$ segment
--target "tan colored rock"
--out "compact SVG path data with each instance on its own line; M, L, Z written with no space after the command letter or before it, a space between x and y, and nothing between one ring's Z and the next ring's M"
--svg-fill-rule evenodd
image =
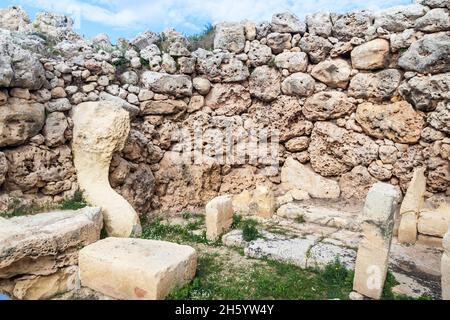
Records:
M396 204L399 195L395 188L391 185L383 183L377 183L370 189L364 206L362 228L363 239L359 245L356 261L353 288L357 292L373 299L380 299L382 294L388 269L389 255L392 238L394 222L394 215L396 208Z
M68 127L68 122L66 116L61 112L53 112L48 115L46 120L45 125L42 131L43 137L44 135L46 145L52 147L64 144L66 140L65 133Z
M442 257L441 264L441 275L442 295L442 299L445 300L450 300L450 230L449 230L443 240L444 253Z
M99 239L102 226L102 216L100 208L85 208L75 211L59 211L30 216L15 217L10 219L0 219L0 279L11 278L22 274L37 275L48 275L52 274L62 267L69 265L75 265L77 261L77 251L82 247L92 243Z
M22 144L30 138L39 133L43 126L45 121L45 110L44 105L37 103L30 103L24 100L14 98L10 98L6 105L0 107L0 147L13 146Z
M63 87L56 87L51 90L51 94L52 98L64 98L68 95L67 94Z
M129 114L119 106L104 101L83 103L74 108L72 119L74 123L72 145L74 157L74 163L77 173L78 182L86 197L89 202L103 209L105 226L109 236L127 237L141 234L141 228L137 213L129 203L112 189L109 183L109 168L113 153L122 150L130 129Z
M2 152L0 152L0 186L2 185L5 180L6 174L8 170L8 162L7 162L5 154Z
M356 113L356 119L358 123L367 134L380 139L387 138L399 143L416 143L420 138L422 129L424 126L424 120L422 116L414 110L414 109L407 101L401 101L388 104L381 104L363 103L358 106Z
M187 104L182 100L177 100L167 99L169 100L154 101L152 100L141 103L141 113L144 115L168 115L176 113L181 112L187 109Z
M30 99L30 93L28 89L20 88L14 88L10 90L10 96L13 97L21 99L28 100Z
M206 206L206 217L205 221L206 225L206 235L209 240L214 241L218 239L221 235L229 229L232 223L233 219L233 209L232 200L230 196L219 196L210 201Z
M195 249L191 247L162 241L119 238L106 238L82 249L79 255L79 263L81 284L94 290L116 299L135 300L157 300L164 299L173 289L183 286L195 276L197 262L197 255Z
M271 218L276 210L276 200L273 193L270 189L265 186L257 186L253 193L253 197L252 201L254 205L254 209L257 215L263 218Z
M305 116L308 120L323 120L334 119L342 117L353 112L356 108L354 104L350 101L345 93L337 91L323 91L315 94L307 99L303 108L302 111Z
M352 69L350 64L346 60L342 59L329 59L321 62L312 68L311 74L314 78L326 84L330 87L335 88L340 88L345 89L348 85L351 75Z
M415 170L411 181L400 208L401 219L398 234L399 243L416 243L417 231L418 215L424 203L424 195L426 188L426 178L424 174L426 168L422 167Z
M361 200L365 199L369 190L378 180L371 176L365 166L356 166L349 172L342 174L339 180L339 184L341 191L341 197L345 199L352 199Z
M389 41L382 39L375 39L354 48L351 53L351 57L353 68L357 69L368 70L378 69L386 67L389 59Z
M245 190L243 191L237 195L233 196L232 203L234 213L235 212L238 214L242 215L246 215L250 214L250 205L252 201L252 194L249 190Z
M418 231L422 234L433 236L444 237L450 227L450 208L448 204L442 204L439 208L434 211L421 211L419 216L418 223Z
M311 197L329 199L338 198L340 194L340 189L338 183L333 180L324 178L307 167L290 157L287 158L281 171L281 181L284 186L289 189L295 188L307 191Z
M20 300L42 300L51 298L55 296L75 289L78 281L78 266L70 266L72 267L63 268L52 274L47 276L25 276L16 280L13 291L13 296Z
M240 114L246 111L251 104L251 100L250 93L245 87L239 84L215 84L212 88L208 94L205 99L205 105L216 111L217 114L222 115L231 115Z
M287 141L285 145L286 149L291 152L298 152L306 150L308 148L310 141L309 137L297 137Z
M281 75L275 68L271 68L267 66L256 67L249 77L249 86L250 94L255 97L261 100L266 101L272 101L278 97L281 93L281 88L280 83L281 79Z

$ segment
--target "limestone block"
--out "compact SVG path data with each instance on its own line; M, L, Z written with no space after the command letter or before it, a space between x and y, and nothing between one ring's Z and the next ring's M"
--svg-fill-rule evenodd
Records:
M450 229L449 231L444 238L443 245L444 249L444 253L442 257L441 264L441 273L442 295L442 299L445 300L450 300Z
M276 200L274 195L270 189L264 186L257 186L253 194L253 202L256 208L256 214L264 218L268 218L272 217L276 209Z
M163 299L174 289L182 286L191 280L195 275L197 263L197 255L195 249L189 246L181 245L163 241L123 238L106 238L82 249L79 254L80 281L82 285L106 295L117 299L136 300L158 300Z
M241 215L246 215L250 214L250 206L252 199L252 194L249 190L245 190L240 193L240 194L233 196L232 203L233 208L234 212L235 212Z
M450 206L444 204L434 211L421 211L418 221L418 231L422 234L430 235L433 236L442 237L446 234L450 227Z
M397 191L394 186L383 183L377 183L370 189L366 199L363 211L363 216L362 229L363 239L359 246L357 254L353 289L358 292L373 299L380 299L382 293L387 272L394 222L394 215L396 208L396 203L399 196Z
M232 201L230 196L225 195L217 197L210 201L206 206L206 217L205 221L207 230L206 233L208 239L214 241L222 234L229 229L232 223L233 217L233 210Z
M401 243L415 243L417 235L417 229L418 215L423 205L424 200L423 198L426 188L426 178L424 174L426 168L422 167L415 170L411 181L400 208L401 220L399 228L398 238Z
M106 230L109 236L125 237L136 236L141 233L141 227L137 213L125 199L113 190L109 183L109 168L113 153L122 150L130 130L129 114L118 105L103 101L78 104L74 109L72 118L74 123L72 144L74 159L74 163L77 173L78 182L88 201L94 205L102 208Z
M37 215L17 217L9 219L0 219L0 279L6 279L25 274L32 275L48 275L54 273L59 268L77 263L77 253L78 249L99 240L102 224L102 216L100 208L88 208L72 211L62 211L43 213Z

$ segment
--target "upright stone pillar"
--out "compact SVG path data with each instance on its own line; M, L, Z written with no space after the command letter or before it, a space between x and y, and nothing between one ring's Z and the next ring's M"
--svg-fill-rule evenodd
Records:
M449 230L445 236L443 242L444 252L442 257L441 266L441 273L442 295L442 299L445 300L450 300L450 228Z
M210 201L206 206L206 215L205 219L206 227L206 233L207 239L213 241L217 240L220 236L222 234L230 228L233 221L233 211L232 200L230 196L219 196Z
M424 199L424 195L426 188L426 178L424 174L425 170L425 167L415 170L411 181L402 203L400 210L401 219L398 232L398 239L400 243L405 243L414 244L417 239L417 234L418 216L423 205Z
M363 238L359 246L357 255L353 288L357 292L373 299L380 299L386 278L388 267L389 255L392 237L394 221L394 215L396 208L396 203L399 195L397 191L392 185L384 183L376 183L369 191L364 205L362 226Z

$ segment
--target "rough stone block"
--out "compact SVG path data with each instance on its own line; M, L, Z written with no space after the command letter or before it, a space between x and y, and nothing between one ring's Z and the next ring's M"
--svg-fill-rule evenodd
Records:
M194 248L163 241L123 238L107 238L81 249L79 256L79 263L81 284L103 294L117 299L132 300L156 300L163 299L174 289L182 286L191 280L195 275L197 263L197 255Z
M441 275L442 295L442 299L445 300L450 300L450 230L449 230L443 240L444 253L442 257L441 264Z
M229 229L232 223L233 217L233 209L231 197L226 195L217 197L210 201L206 206L206 216L205 220L207 229L206 234L208 239L214 241L222 234Z
M450 227L450 211L446 211L437 209L436 211L421 211L418 221L418 231L423 234L433 236L442 237L446 234Z
M383 289L388 267L389 255L392 237L394 221L394 215L398 198L398 193L394 186L383 183L377 183L369 190L364 207L362 229L363 239L359 246L357 255L353 288L356 291L368 297L375 299L380 299Z

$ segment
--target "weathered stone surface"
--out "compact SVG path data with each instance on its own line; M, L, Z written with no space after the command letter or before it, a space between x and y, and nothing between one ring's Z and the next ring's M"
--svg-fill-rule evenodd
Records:
M378 145L365 135L346 130L335 125L329 122L316 122L311 137L311 142L308 150L310 155L312 168L318 173L324 176L337 176L349 171L354 167L358 165L367 165L377 158L378 152Z
M187 110L187 104L183 100L179 100L167 99L169 100L154 101L152 100L141 103L141 114L146 115L168 115L181 112Z
M392 172L393 166L389 164L385 164L380 160L376 160L371 163L368 168L369 173L374 177L379 180L383 181L388 180L392 177Z
M306 14L306 22L308 30L311 35L315 35L323 37L330 37L332 30L332 24L330 14L329 12L319 12L312 14Z
M215 28L214 49L222 49L227 50L231 52L238 53L242 52L244 50L246 38L245 39L244 26L239 23L221 23L217 25L216 24Z
M271 218L275 212L276 208L276 200L272 191L266 186L258 185L253 192L252 203L251 205L253 210L255 211L257 215L263 218Z
M139 108L129 103L125 100L117 96L115 96L106 92L101 92L99 96L99 100L101 101L105 101L109 103L114 104L119 106L125 110L128 111L131 117L136 116L139 112Z
M306 31L306 25L304 22L300 21L298 17L294 14L290 12L283 12L285 13L280 13L272 15L271 28L273 32L286 33L299 33L304 34Z
M8 169L8 163L5 154L2 152L0 152L0 186L2 185L5 180L5 177L7 173Z
M443 100L450 100L450 73L427 76L417 76L410 79L399 87L399 91L403 98L412 104L413 104L416 109L424 111L432 111L436 109L437 103Z
M413 4L406 6L399 6L391 8L378 12L375 18L374 24L376 28L382 28L385 30L392 32L401 32L406 29L414 27L416 20L423 16L429 9L419 4Z
M428 123L436 129L448 134L450 133L450 103L447 101L443 101L438 103L435 111L428 113L427 120Z
M310 141L309 137L295 137L295 138L288 140L285 145L286 149L291 152L298 152L306 150L308 148Z
M306 36L306 34L300 41L300 47L302 51L307 53L312 63L318 63L326 59L328 55L333 48L333 46L329 40L325 38L318 36L310 35Z
M102 216L100 208L88 208L75 211L58 211L30 216L16 217L9 219L0 219L0 278L4 279L24 274L37 275L48 275L56 272L58 268L77 263L77 249L99 240L102 224Z
M424 125L424 121L421 115L414 110L410 104L404 101L401 101L390 104L381 104L363 103L358 106L356 113L356 119L358 123L368 135L381 139L383 138L387 138L400 143L416 143L420 138L421 132Z
M229 229L233 221L233 211L232 200L230 196L221 196L213 199L206 205L205 212L206 235L209 240L214 241L218 239L221 235Z
M195 249L191 247L162 241L118 238L106 238L82 249L79 255L79 263L81 284L90 288L117 299L134 300L157 300L164 299L173 289L183 286L194 277L197 264L197 255Z
M249 75L249 70L242 61L235 58L229 53L217 53L213 54L206 51L201 51L200 54L195 55L197 58L197 71L201 74L205 75L208 80L215 82L238 82L246 80Z
M449 4L447 0L419 0L418 3L422 4L422 5L431 7L432 8L446 8L450 9L450 2Z
M0 9L0 28L9 30L14 31L25 31L27 26L30 22L30 20L25 10L24 10L19 6L11 6L11 7Z
M47 103L46 106L46 110L49 112L62 112L71 110L72 106L70 102L67 98L60 98L58 99L52 100Z
M415 243L417 236L417 217L423 205L424 199L424 195L426 188L426 179L424 175L425 169L424 167L415 170L411 181L400 208L401 220L398 232L398 238L401 243Z
M318 64L312 69L311 74L314 78L326 84L330 87L335 88L340 88L345 89L348 84L352 70L350 64L346 60L342 59L333 59L329 60L326 60Z
M338 38L339 40L348 41L355 37L363 38L367 35L369 27L372 25L373 15L370 11L356 11L352 12L343 14L336 14L331 16L333 24L332 32L334 37Z
M450 71L450 59L447 58L450 54L450 36L443 32L442 33L428 34L412 44L409 48L398 60L398 65L402 68L409 71L414 71L422 73L429 73L433 74Z
M302 111L307 120L323 120L334 119L342 117L353 112L356 108L354 104L350 102L346 94L342 92L336 91L324 91L317 93L307 99L303 108Z
M273 32L275 33L270 33L267 37L267 46L269 46L274 54L278 54L282 52L286 49L290 49L292 47L291 42L292 38L291 34L287 33L283 33Z
M208 94L211 88L211 84L210 81L204 78L198 77L197 77L193 79L193 85L194 89L198 91L201 95L205 95Z
M314 172L291 157L287 158L281 171L281 178L282 184L286 186L289 189L295 188L307 191L312 197L330 199L339 197L340 191L338 183L332 180L324 178Z
M420 18L415 21L415 29L426 32L433 32L448 31L450 28L450 19L449 10L441 8L436 8L427 12L424 16Z
M54 112L49 114L46 120L42 133L45 138L46 145L51 147L58 146L64 144L66 140L65 133L68 127L67 119L64 113L58 112Z
M246 111L251 104L251 99L250 92L243 86L239 84L215 84L212 88L208 94L205 99L205 105L216 111L219 115L229 115L240 114Z
M407 49L423 35L421 32L417 32L413 29L407 29L400 33L393 33L390 35L390 39L391 51L393 52L397 52L402 49Z
M256 67L250 76L249 81L249 86L250 94L255 97L261 100L266 101L271 101L277 98L281 93L281 88L280 83L281 79L281 75L276 69L266 66Z
M450 226L450 207L444 203L442 206L434 211L421 211L419 215L418 224L418 232L422 234L430 235L431 236L444 237L449 230Z
M388 263L394 224L394 215L396 208L396 203L399 196L397 190L391 185L383 183L377 183L370 189L364 206L362 227L363 239L360 243L358 250L356 261L353 289L358 292L373 299L380 299L382 294L388 269Z
M276 66L281 69L287 69L290 73L301 72L306 72L308 65L308 58L305 52L283 52L275 57L274 61Z
M393 96L400 83L402 76L398 70L394 69L388 69L373 73L359 73L351 79L348 91L348 95L356 98L382 100L389 99Z
M444 238L443 242L444 252L441 262L441 270L442 298L445 300L450 300L450 232L449 230Z
M10 98L6 105L0 106L0 147L13 146L22 144L32 137L39 133L43 126L45 121L45 110L44 105L37 103L30 103L26 101L15 98Z
M362 166L356 166L349 172L343 174L339 180L339 186L341 190L341 197L345 199L352 199L361 200L365 199L369 190L378 180L371 176L368 171L366 167Z
M160 38L156 33L148 31L144 31L146 32L139 33L136 37L131 40L131 44L135 46L139 49L142 50L147 47L153 44L157 43Z
M180 75L169 75L150 71L146 71L141 75L141 80L146 87L153 91L157 93L168 94L178 97L192 96L192 82L190 76Z
M255 66L253 67L264 65L270 62L272 58L272 52L271 48L265 45L263 45L258 41L251 41L250 46L248 54L248 58L251 66Z
M122 150L130 129L129 114L119 106L101 101L81 104L75 107L72 118L74 123L72 145L74 157L74 163L77 173L78 182L89 202L103 209L106 230L110 236L127 237L140 234L141 230L139 219L137 213L129 203L112 189L109 183L109 168L113 153Z
M310 96L314 91L315 80L308 74L306 73L294 73L288 77L282 82L281 87L282 92L287 95L306 96Z
M386 67L388 63L389 59L389 41L382 39L375 39L354 48L351 53L351 57L353 68L357 69L368 70L378 69Z

